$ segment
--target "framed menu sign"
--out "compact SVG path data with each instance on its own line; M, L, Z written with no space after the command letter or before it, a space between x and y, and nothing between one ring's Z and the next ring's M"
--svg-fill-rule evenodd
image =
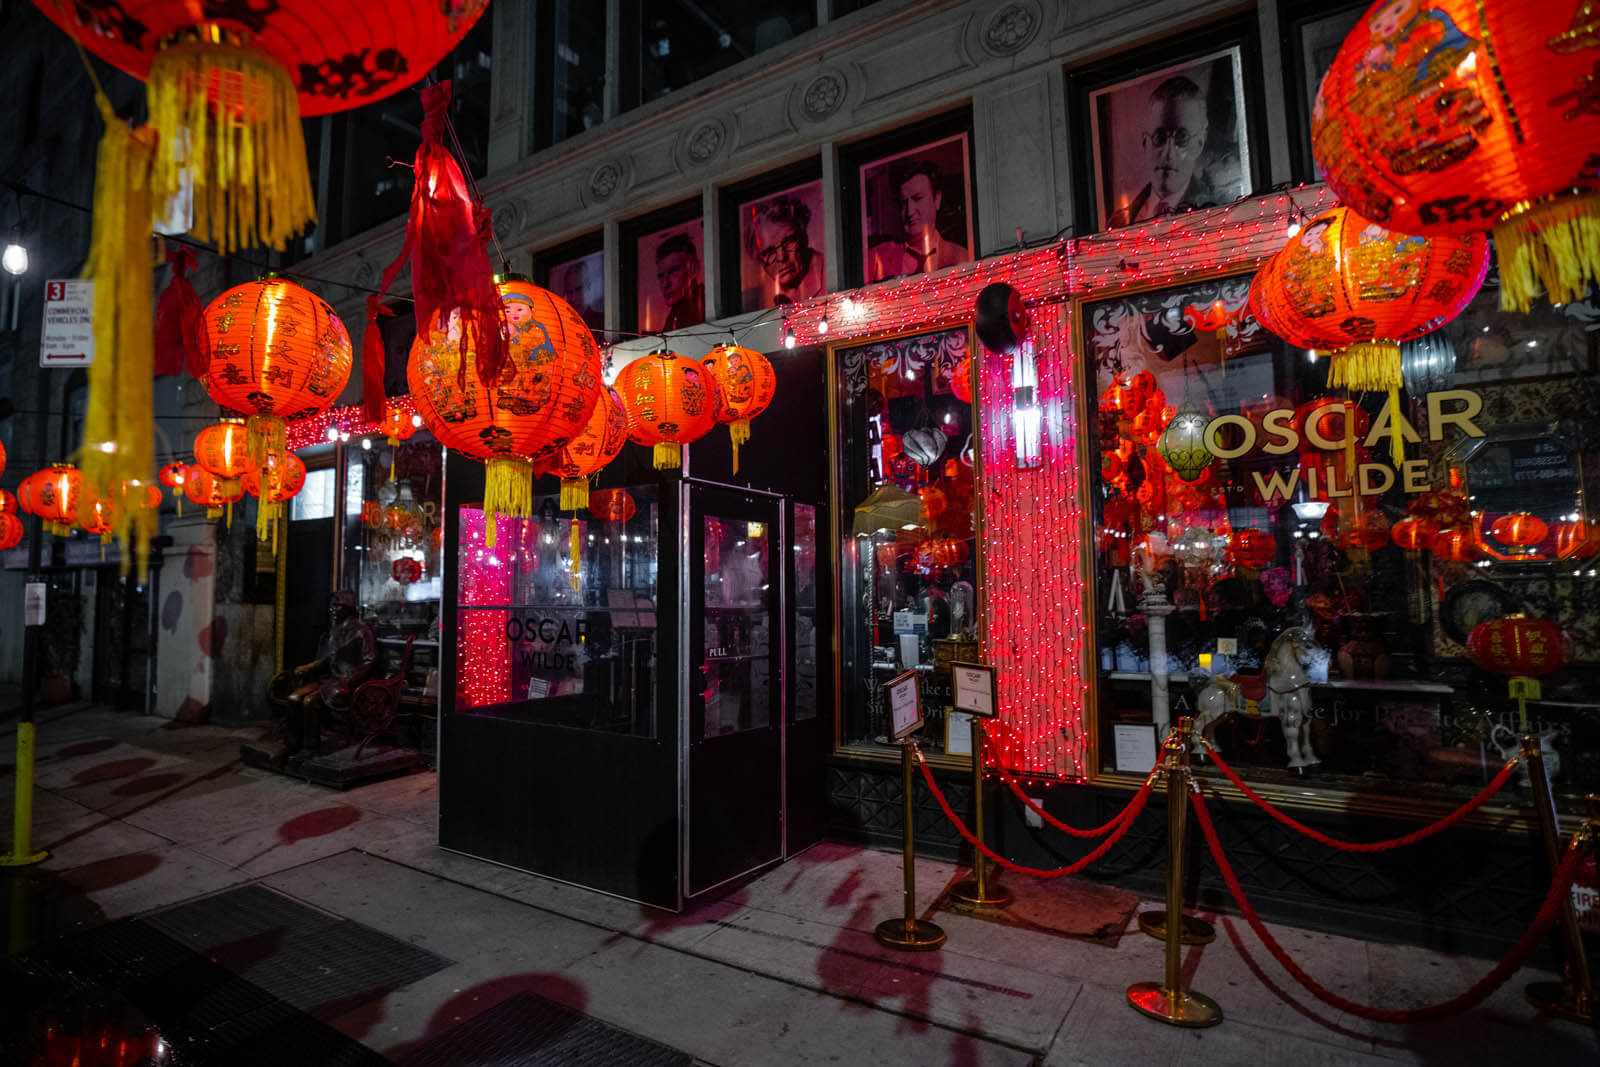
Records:
M884 686L891 718L891 740L903 740L923 727L924 721L921 711L917 679L917 671L913 669L904 672L887 682Z
M951 664L953 684L953 707L982 718L994 718L997 714L996 683L994 667L979 664L955 662Z

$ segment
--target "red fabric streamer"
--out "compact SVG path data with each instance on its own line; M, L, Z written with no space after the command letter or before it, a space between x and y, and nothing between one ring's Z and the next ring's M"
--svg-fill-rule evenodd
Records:
M1524 965L1556 920L1569 891L1584 854L1578 840L1573 840L1555 874L1548 892L1538 914L1508 955L1469 989L1450 1000L1414 1009L1379 1009L1354 1002L1324 987L1303 970L1272 936L1248 900L1222 849L1203 796L1197 792L1193 797L1194 808L1207 845L1242 916L1270 953L1299 984L1323 1003L1358 1017L1385 1023L1417 1023L1437 1019L1472 1008L1501 986Z
M1363 843L1341 841L1295 820L1266 801L1241 779L1235 771L1224 762L1214 748L1208 746L1208 753L1215 764L1236 788L1272 818L1310 838L1330 847L1355 853L1374 853L1409 845L1432 836L1454 825L1484 804L1506 785L1515 769L1517 760L1508 761L1498 774L1475 796L1460 808L1434 823L1399 837L1377 842Z
M186 275L194 265L194 252L182 246L167 250L166 259L172 268L171 280L158 299L154 329L154 376L172 376L187 372L196 379L202 378L209 368L209 339L202 326L202 308L196 292Z
M363 344L363 407L367 418L374 422L382 417L384 358L381 344L372 342L378 312L373 310L408 261L411 267L412 296L419 331L427 331L435 320L446 321L459 311L461 352L475 356L479 379L490 383L498 378L505 356L503 307L482 237L490 231L489 212L473 200L463 172L444 144L452 83L445 80L421 90L423 108L422 139L414 161L414 183L403 249L383 273L379 293L368 301L368 327ZM463 358L460 375L464 387L467 362Z
M1114 833L1088 854L1078 861L1061 868L1049 869L1035 868L1017 864L995 852L977 838L956 814L934 780L931 770L918 753L918 760L930 792L945 815L965 840L994 863L1008 870L1047 880L1077 874L1104 856L1129 830L1148 802L1152 789L1152 782L1148 780L1118 817L1120 823Z
M367 322L363 337L361 353L363 417L368 423L379 423L383 420L385 395L384 386L385 364L385 349L378 321L380 316L390 317L395 314L394 310L383 303L377 293L367 296Z

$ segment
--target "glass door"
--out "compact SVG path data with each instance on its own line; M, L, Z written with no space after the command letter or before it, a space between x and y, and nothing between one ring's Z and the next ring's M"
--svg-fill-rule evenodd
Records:
M783 538L778 498L693 485L690 490L689 663L690 672L689 745L688 895L702 892L781 857L783 814L782 614Z

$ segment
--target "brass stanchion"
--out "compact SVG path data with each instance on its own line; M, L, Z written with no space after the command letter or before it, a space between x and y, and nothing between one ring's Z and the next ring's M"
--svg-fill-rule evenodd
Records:
M901 741L904 801L904 917L880 921L875 930L875 938L886 947L905 950L922 951L934 949L946 940L946 933L934 923L917 917L915 905L915 869L913 773L914 742L908 738Z
M1138 982L1128 987L1126 997L1131 1006L1148 1016L1175 1026L1187 1028L1203 1028L1221 1023L1223 1016L1220 1006L1208 997L1183 987L1181 922L1166 927L1165 982ZM1168 805L1169 852L1167 878L1167 914L1182 914L1184 840L1188 811L1188 792L1193 782L1189 767L1192 720L1186 717L1179 719L1163 744Z
M985 857L979 849L974 848L973 877L957 883L950 889L951 897L971 906L1003 906L1012 902L1012 893L987 878ZM981 718L972 716L973 750L974 834L982 843L984 835L984 776L983 751L984 731Z
M1180 886L1178 915L1180 915L1179 934L1180 943L1186 945L1200 945L1212 943L1215 939L1215 929L1208 921L1184 913L1181 908L1182 895ZM1154 909L1139 913L1138 920L1141 931L1158 940L1166 940L1166 919L1169 912L1164 909ZM1174 898L1169 894L1169 902Z
M1543 1013L1585 1023L1595 1021L1595 996L1582 934L1569 891L1561 906L1558 921L1563 946L1564 964L1562 982L1534 982L1525 989L1526 999ZM1559 867L1563 850L1557 812L1538 736L1530 734L1521 739L1521 756L1528 770L1537 823L1552 873ZM1592 835L1595 819L1600 816L1600 796L1591 795L1587 798L1590 823L1586 830Z

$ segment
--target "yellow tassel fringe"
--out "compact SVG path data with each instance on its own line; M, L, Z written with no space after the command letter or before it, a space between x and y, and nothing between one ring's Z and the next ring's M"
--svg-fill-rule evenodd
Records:
M160 49L152 60L147 90L150 124L160 132L154 180L155 208L165 218L176 197L192 196L192 235L216 243L223 253L263 245L282 250L316 218L295 87L289 73L262 52L217 43L189 42Z
M107 127L98 150L92 217L92 243L83 276L94 283L91 325L97 355L88 372L89 387L81 468L87 483L102 492L115 492L126 483L147 483L153 479L153 259L151 241L151 173L154 155L152 129L133 130L116 117L107 99L96 90L96 102ZM128 507L119 509L113 525L129 548L121 563L125 574L133 557L137 558L139 582L146 580L148 542L159 531L156 509Z
M1400 346L1394 342L1371 341L1357 343L1332 354L1328 383L1331 388L1342 388L1352 391L1386 391L1400 388L1402 383Z
M569 566L569 571L571 588L576 592L581 588L581 553L583 525L575 517L570 523Z
M532 470L529 464L517 459L492 459L487 462L484 502L486 524L485 545L492 548L496 545L497 519L501 514L524 518L532 515Z
M258 500L256 526L257 540L265 544L275 544L277 523L283 516L284 504L280 501ZM265 493L268 488L263 479L262 489Z
M665 469L681 467L681 446L676 442L662 442L655 445L653 451L653 461L655 469Z
M247 451L251 464L262 471L271 468L281 469L286 462L286 423L281 417L270 415L252 415L246 421L246 441Z
M1584 300L1590 282L1600 279L1600 190L1544 201L1515 212L1494 226L1493 232L1500 268L1502 309L1526 312L1534 299L1545 293L1556 304Z
M587 478L568 479L561 479L560 501L560 508L564 511L574 511L587 508L589 504L589 484Z
M741 446L750 440L750 419L739 419L729 423L729 430L732 447L732 473L736 475L739 471L739 452Z

